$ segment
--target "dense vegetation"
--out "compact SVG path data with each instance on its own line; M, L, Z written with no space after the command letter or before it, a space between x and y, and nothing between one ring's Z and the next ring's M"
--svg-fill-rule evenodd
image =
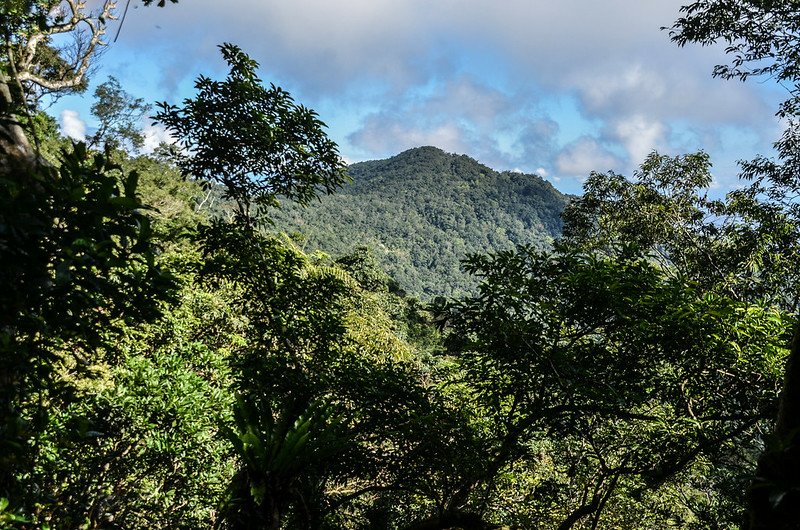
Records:
M293 238L269 231L278 201L306 204L346 183L345 168L316 114L256 77L257 63L232 44L220 46L230 73L221 81L199 77L196 95L179 105L160 104L157 119L174 133L181 148L138 155L135 119L145 106L112 80L99 86L93 111L104 125L87 145L59 138L52 119L39 112L36 98L48 90L82 90L83 58L71 65L47 37L65 26L47 14L58 2L30 0L5 7L0 109L0 277L5 288L0 293L0 528L354 528L442 529L541 528L712 528L787 529L799 527L800 339L792 338L797 316L800 228L797 131L791 119L776 160L759 159L743 164L744 185L721 201L708 199L709 159L704 153L668 157L652 153L633 177L594 173L563 215L563 234L550 246L532 244L468 257L463 268L480 282L473 292L426 305L399 291L374 254L358 247L336 255L304 251ZM709 1L692 4L672 30L677 43L734 40L735 63L721 75L771 74L797 81L793 40L771 37L796 35L794 3ZM424 147L378 165L413 157L458 175L470 190L492 182L509 183L489 199L513 213L543 184L524 175L491 173L471 160ZM375 193L397 194L393 178L364 175ZM229 216L212 215L210 197L220 189L232 208ZM534 218L524 209L522 226L558 227L551 214ZM789 119L796 114L796 91L780 111ZM67 2L75 17L88 16L77 2Z
M477 281L461 268L461 261L469 254L513 249L518 245L531 245L544 250L561 231L560 214L568 199L538 176L511 172L499 173L465 156L452 155L433 147L421 147L407 151L389 159L352 164L347 171L353 181L333 195L323 197L305 208L288 205L274 214L275 228L281 231L303 234L306 248L318 248L335 255L346 253L355 247L367 247L374 253L379 262L403 290L425 299L440 296L458 296L475 292Z

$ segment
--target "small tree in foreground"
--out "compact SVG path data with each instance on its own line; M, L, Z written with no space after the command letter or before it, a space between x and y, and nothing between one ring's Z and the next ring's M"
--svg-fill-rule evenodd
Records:
M241 220L248 225L268 207L277 205L279 196L307 205L319 192L331 193L347 181L344 164L333 141L328 138L315 112L295 103L287 92L276 86L264 87L256 74L258 64L233 44L222 44L220 49L231 70L225 80L217 81L201 76L196 81L197 97L184 100L182 108L162 102L156 117L176 138L182 150L177 156L177 162L185 174L206 183L223 185L229 198L236 202Z

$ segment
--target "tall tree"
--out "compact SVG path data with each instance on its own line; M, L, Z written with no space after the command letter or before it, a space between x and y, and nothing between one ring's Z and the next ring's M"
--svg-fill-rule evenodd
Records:
M72 399L72 389L62 378L57 365L68 358L90 365L95 361L122 319L156 315L158 302L173 284L155 263L156 248L145 206L137 195L137 173L125 171L101 155L92 156L81 143L63 153L57 164L44 163L35 140L32 146L28 135L35 129L33 116L38 98L42 94L81 90L102 42L107 22L114 19L115 2L104 0L97 11L88 12L85 2L72 0L19 0L0 4L2 39L0 65L0 273L6 289L0 299L0 464L0 496L5 506L30 508L42 500L39 485L33 482L29 471L40 454L42 430L55 408ZM72 39L70 45L54 47L54 38Z
M276 205L279 195L305 205L320 192L332 192L347 180L337 146L328 139L315 112L293 102L291 95L276 86L264 87L256 74L257 64L236 46L226 44L219 47L231 70L222 82L200 77L197 82L198 94L179 107L161 103L157 118L176 136L182 148L176 160L185 175L210 185L222 185L239 208L234 222L216 221L197 230L197 240L205 259L200 278L212 285L232 285L236 293L234 304L246 321L246 341L231 355L238 400L233 412L235 421L225 429L238 460L223 517L230 528L320 527L324 518L370 492L394 487L385 463L387 447L403 447L402 435L414 418L415 408L426 403L426 390L416 382L413 362L384 362L402 348L402 341L392 339L382 351L372 352L375 334L387 332L371 315L353 315L360 288L350 275L338 267L316 263L285 240L263 234L256 225L268 216L267 207ZM346 484L346 494L330 495L329 484ZM354 324L366 317L370 321L356 332Z
M729 64L715 66L714 74L723 78L745 80L752 76L767 76L784 85L790 96L779 106L778 115L788 120L788 127L776 144L778 161L761 157L743 164L743 176L753 180L748 196L765 195L772 200L776 211L796 223L800 216L795 198L799 190L798 171L800 159L800 57L797 53L797 42L800 37L800 4L791 0L702 0L682 7L682 15L669 30L673 40L681 46L690 43L711 44L724 41L732 58ZM787 363L781 403L773 438L767 440L767 446L750 489L750 506L749 529L797 528L800 517L800 326L798 326Z
M256 72L259 64L234 45L225 43L219 47L231 70L226 79L218 81L202 76L196 80L197 97L184 100L182 107L161 103L156 117L176 138L183 151L176 155L178 164L187 176L191 176L203 182L223 185L229 198L237 203L241 222L250 225L269 207L277 205L279 196L307 205L319 192L331 193L347 181L344 163L335 144L324 132L325 125L314 111L296 103L286 91L276 86L264 87Z
M85 2L73 0L24 0L4 3L2 10L2 54L0 58L0 143L4 147L0 163L0 172L23 170L35 164L38 158L24 130L25 124L20 121L20 116L29 116L42 93L62 93L83 88L94 57L102 46L107 21L114 19L115 1L105 0L97 14L87 11ZM51 44L53 38L61 36L72 40L68 45L56 48Z
M154 262L156 250L145 206L136 195L137 173L124 174L101 154L89 158L81 143L71 152L65 152L59 168L44 167L34 172L16 172L0 179L0 278L8 287L0 297L0 446L4 457L0 461L0 497L16 497L15 501L35 501L35 486L20 481L38 452L38 437L53 408L71 399L70 388L61 381L57 364L66 357L80 358L84 364L91 364L111 339L119 319L155 316L159 299L169 291L171 283Z
M607 517L606 511L632 491L647 514L647 492L669 487L691 491L690 482L677 480L704 460L715 467L747 467L751 443L774 412L786 324L779 310L736 301L722 292L708 291L654 263L633 246L609 257L566 248L549 254L526 249L467 260L466 267L483 278L479 295L450 304L445 314L451 330L449 342L463 367L464 383L471 387L485 412L490 439L487 472L474 486L490 493L499 475L523 461L534 461L531 450L552 436L562 444L553 446L548 457L569 467L572 485L548 501L554 503L535 524L557 524L560 529L572 528L587 518L595 527ZM675 520L702 516L677 503L664 511ZM705 511L725 495L711 486ZM735 518L739 514L721 511L714 518Z
M94 93L95 101L91 108L91 112L98 122L98 128L87 140L88 146L97 148L104 146L108 149L115 149L124 148L129 152L136 152L143 146L144 142L140 121L152 107L142 98L136 98L124 90L117 79L111 76L107 81L97 86Z
M58 95L86 89L88 76L98 55L107 43L103 39L109 22L117 19L115 0L103 0L96 10L88 10L84 0L7 0L0 5L0 30L2 37L0 44L0 148L0 174L29 168L41 161L28 135L32 126L30 116L42 94ZM53 45L55 38L68 42ZM144 0L144 6L151 5L154 0ZM156 4L162 8L166 2L162 0Z

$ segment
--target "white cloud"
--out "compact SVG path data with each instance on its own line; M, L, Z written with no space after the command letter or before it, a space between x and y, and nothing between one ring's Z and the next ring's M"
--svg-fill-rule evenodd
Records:
M518 161L529 165L550 163L554 153L557 149L556 138L560 129L558 123L549 117L539 117L531 119L524 110L520 115L521 128L515 131L516 136L515 145L519 153Z
M156 147L163 143L171 144L175 142L175 140L163 126L159 125L154 125L148 124L143 128L144 140L143 151L147 153L154 151Z
M457 115L481 128L491 128L498 127L498 120L515 111L515 105L509 96L496 89L466 77L461 77L444 83L431 98L424 102L419 110L428 115Z
M393 92L424 84L432 78L459 73L469 62L500 67L507 63L514 78L527 82L535 80L548 86L560 85L564 76L597 64L607 65L609 57L629 57L631 61L654 58L676 50L660 27L671 23L678 16L681 0L646 2L638 0L608 0L604 2L532 0L473 0L466 2L455 0L346 0L298 0L290 3L273 0L193 0L192 5L180 5L158 11L156 20L151 10L139 9L129 12L118 46L129 46L143 58L181 58L177 70L191 77L197 73L186 68L219 63L215 45L225 41L238 43L263 64L266 71L293 78L304 89L327 92L358 86L366 80L379 80ZM161 75L174 75L176 68L162 70ZM674 53L669 60L682 56L685 64L686 54ZM477 51L479 61L470 61Z
M587 170L613 167L628 172L653 148L674 152L687 147L673 133L680 128L683 138L712 138L722 126L756 130L757 144L767 149L775 138L774 103L783 96L756 83L729 83L710 77L714 64L726 61L721 47L688 46L680 50L659 27L671 25L685 0L607 0L601 3L582 0L471 0L467 2L456 0L297 0L289 3L276 0L196 0L161 10L131 9L118 43L111 47L105 59L136 82L149 78L163 93L146 97L178 101L199 73L217 76L225 71L215 45L233 41L262 64L261 76L291 90L298 100L321 111L349 159L359 159L390 155L419 144L433 144L452 151L463 152L499 169L544 166L555 172L586 176ZM550 101L570 98L576 100L578 117L541 112L536 105L550 96ZM752 155L720 145L731 160ZM138 65L156 63L142 76ZM618 166L624 152L631 164ZM693 150L707 144L687 146Z
M80 117L79 112L65 108L60 114L60 125L62 134L78 141L85 141L86 137L86 124Z
M446 123L431 126L427 126L388 120L386 116L376 115L368 119L363 127L351 136L351 141L362 149L372 153L377 153L381 156L389 156L410 148L428 145L438 147L448 152L465 153L469 151L465 137L467 133L458 124Z
M549 171L542 167L540 167L533 171L535 175L537 175L543 179L553 182L557 183L561 182L561 178L554 175L550 175Z
M467 76L432 84L424 90L410 92L401 97L393 98L385 103L382 110L365 116L357 129L347 136L349 144L371 157L392 155L402 150L423 145L433 145L451 152L466 153L497 169L513 168L514 154L508 151L525 151L518 147L520 135L528 132L530 101L526 105L517 94L507 94Z
M439 147L448 152L464 152L465 148L462 131L455 124L444 124L432 129L424 130L409 129L400 132L404 137L400 137L400 142L409 146L430 145Z
M649 120L644 116L638 114L618 121L614 126L613 133L625 147L629 157L629 162L637 166L642 163L648 154L655 149L664 149L666 145L667 128L658 121Z
M581 94L584 102L589 109L596 110L619 105L618 99L627 99L626 103L630 106L630 98L639 99L645 98L649 101L661 100L666 92L666 82L659 73L651 70L646 70L639 64L624 65L622 70L613 69L587 75L583 72L576 72L574 82Z
M555 162L557 171L562 175L584 179L593 171L599 171L618 170L622 165L621 161L601 145L593 138L585 136L566 146L558 155Z
M623 116L644 115L651 119L668 120L688 120L701 126L709 124L748 124L761 127L771 120L774 111L764 98L754 92L758 89L753 86L713 79L708 72L667 61L663 65L653 61L643 62L632 62L618 58L579 69L570 69L562 82L565 89L575 89L587 115L607 120Z

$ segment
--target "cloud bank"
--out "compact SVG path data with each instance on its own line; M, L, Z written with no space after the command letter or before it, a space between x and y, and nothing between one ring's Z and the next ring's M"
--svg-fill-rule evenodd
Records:
M540 170L551 178L584 177L593 169L629 172L653 149L674 153L704 147L722 161L749 157L768 148L777 131L773 113L780 95L771 85L713 80L709 72L725 58L720 48L676 47L662 28L677 18L681 1L587 0L424 1L420 0L298 0L292 3L275 0L189 0L165 9L132 9L119 39L106 56L104 68L151 98L177 101L192 92L192 81L198 74L223 75L225 70L215 46L228 40L239 45L262 64L262 77L288 88L299 100L318 110L349 161L386 156L420 144L433 144L451 151L466 153L500 169Z

